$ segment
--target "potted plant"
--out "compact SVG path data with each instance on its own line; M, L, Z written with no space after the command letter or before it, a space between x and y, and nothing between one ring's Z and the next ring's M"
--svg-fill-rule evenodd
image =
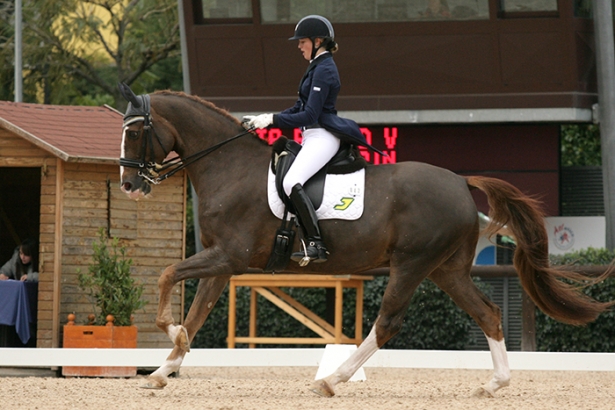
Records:
M133 313L145 305L146 301L142 300L143 285L135 282L129 273L133 260L126 258L126 248L119 245L119 238L107 239L104 229L100 228L98 240L93 243L93 262L89 266L87 272L78 271L79 287L85 291L92 302L95 314L89 315L87 325L75 325L75 314L69 315L69 321L64 327L63 348L137 348L137 328L132 323ZM67 376L128 377L136 376L136 367L84 367L68 366L62 368L62 375Z

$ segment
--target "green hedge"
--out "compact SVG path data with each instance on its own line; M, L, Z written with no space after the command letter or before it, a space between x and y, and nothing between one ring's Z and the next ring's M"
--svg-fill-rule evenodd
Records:
M537 350L542 351L571 352L615 352L615 338L612 337L615 315L613 310L603 313L593 322L585 326L574 326L561 323L550 318L537 309L536 320L536 332ZM555 265L609 265L615 258L615 252L604 249L589 248L581 251L559 256L551 255L551 262ZM583 289L585 293L595 299L603 302L615 300L615 278L610 277L601 283Z
M431 282L427 280L420 285L414 296L403 326L399 333L383 347L393 349L435 349L460 350L470 343L470 328L472 319L454 304L451 299ZM259 295L258 300L258 336L295 337L316 337L317 335ZM228 286L192 344L194 348L226 348L228 304ZM363 326L363 336L366 336L378 314L388 277L377 277L373 280L365 282ZM326 317L326 289L285 288L282 289L322 318ZM237 290L237 320L236 335L241 336L248 336L249 288L240 286ZM344 300L343 333L350 337L354 336L354 319L356 291L352 289L344 289ZM186 313L192 301L197 284L196 280L186 281ZM320 347L321 345L268 345L259 345L259 347ZM477 281L478 285L484 288L484 284ZM239 343L237 347L248 347Z

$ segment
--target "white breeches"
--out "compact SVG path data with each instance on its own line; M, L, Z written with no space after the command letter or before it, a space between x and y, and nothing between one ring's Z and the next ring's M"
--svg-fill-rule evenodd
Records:
M340 146L340 140L332 134L323 128L312 128L302 132L303 139L302 144L302 148L286 175L283 182L283 187L286 194L290 196L293 187L298 183L302 185L311 177L319 171L338 151Z

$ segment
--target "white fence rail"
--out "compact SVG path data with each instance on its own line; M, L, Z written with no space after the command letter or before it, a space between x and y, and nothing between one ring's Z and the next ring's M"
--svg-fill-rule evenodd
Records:
M134 366L146 368L160 367L172 349L79 349L61 348L57 349L45 348L0 348L0 367L112 366ZM183 366L198 367L240 367L271 366L275 367L294 366L319 367L325 348L303 349L290 349L194 349L185 356ZM489 351L438 351L416 350L379 350L363 367L431 368L470 369L493 369ZM509 362L512 370L608 371L615 371L615 353L562 353L540 352L509 352Z

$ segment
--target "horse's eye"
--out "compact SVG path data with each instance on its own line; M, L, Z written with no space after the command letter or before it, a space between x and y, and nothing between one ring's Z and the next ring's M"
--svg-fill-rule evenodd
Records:
M130 130L132 131L128 131L127 134L130 139L137 139L139 134L138 131Z

